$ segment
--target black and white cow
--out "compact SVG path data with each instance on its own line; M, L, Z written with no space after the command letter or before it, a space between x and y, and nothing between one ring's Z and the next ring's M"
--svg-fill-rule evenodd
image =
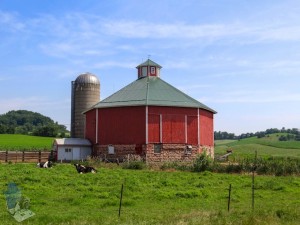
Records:
M92 173L96 173L97 171L94 167L86 166L79 164L74 164L74 166L75 166L78 173L83 174L81 173L86 173L90 172Z
M43 162L37 163L37 167L42 168L51 168L53 165L54 164L50 161L45 161L47 162Z

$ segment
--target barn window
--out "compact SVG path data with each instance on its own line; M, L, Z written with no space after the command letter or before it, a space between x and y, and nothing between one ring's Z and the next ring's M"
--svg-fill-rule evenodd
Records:
M151 67L150 69L150 73L153 74L155 74L155 67Z
M161 153L161 148L162 150L161 144L154 144L154 153Z
M108 154L115 154L114 147L115 146L109 145L108 148Z
M192 154L192 146L191 145L187 145L185 150L185 154L189 155Z
M66 152L71 152L71 148L65 148L65 152L68 153Z

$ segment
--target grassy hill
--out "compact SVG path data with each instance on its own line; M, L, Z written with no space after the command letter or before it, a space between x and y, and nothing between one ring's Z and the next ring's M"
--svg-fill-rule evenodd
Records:
M50 118L43 115L39 113L25 110L13 110L1 115L0 116L0 134L23 134L27 135L28 134L38 136L50 137L54 137L59 134L64 136L68 132L65 125L61 125L54 121Z
M252 157L257 150L258 156L263 157L285 157L300 158L300 141L279 141L278 139L282 134L280 134L271 134L265 137L261 138L254 137L237 140L219 140L215 141L215 152L216 156L226 154L226 151L229 149L233 150L233 155L232 153L231 158L236 157Z
M54 139L53 137L42 137L25 135L13 134L0 134L0 151L9 150L21 150L19 151L26 150L42 150L46 149L49 150L52 148L52 144Z

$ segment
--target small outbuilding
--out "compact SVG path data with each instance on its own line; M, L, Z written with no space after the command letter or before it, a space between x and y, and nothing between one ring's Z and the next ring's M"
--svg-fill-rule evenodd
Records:
M60 139L55 139L53 143L53 150L56 152L57 160L86 160L88 156L91 156L92 149L92 145L90 141L86 139L78 138L64 138Z

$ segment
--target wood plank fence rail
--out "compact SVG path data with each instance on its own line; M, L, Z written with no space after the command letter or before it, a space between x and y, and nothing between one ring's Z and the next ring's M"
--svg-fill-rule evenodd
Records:
M4 162L8 163L9 162L16 162L14 163L21 162L44 162L48 160L51 155L53 155L53 151L0 151L0 162Z

